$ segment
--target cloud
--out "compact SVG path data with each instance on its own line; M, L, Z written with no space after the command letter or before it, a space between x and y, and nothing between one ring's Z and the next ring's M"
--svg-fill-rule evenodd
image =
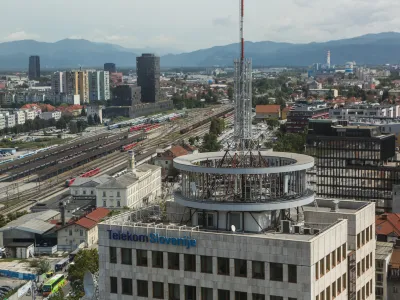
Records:
M29 39L35 39L39 38L39 36L35 34L31 34L21 30L22 31L17 31L9 34L4 37L3 40L8 41L22 40Z
M124 35L108 35L110 36L106 36L103 38L107 41L116 42L123 42L136 40L136 37L132 36Z
M216 18L212 20L212 24L215 26L219 26L228 27L233 25L237 23L232 20L231 16L227 16L229 17L217 18Z

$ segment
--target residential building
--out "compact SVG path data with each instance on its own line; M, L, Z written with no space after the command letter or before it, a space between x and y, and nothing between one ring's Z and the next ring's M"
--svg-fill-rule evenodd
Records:
M313 96L324 97L330 96L333 98L339 97L338 96L338 90L336 89L309 89L309 94Z
M245 232L239 232L243 226L231 231L231 223L240 224L232 215L226 222L220 221L217 212L205 212L201 209L189 209L169 200L166 204L166 213L161 220L162 213L159 206L148 207L140 210L123 213L114 218L99 224L99 266L101 270L99 281L99 299L147 299L202 299L206 300L225 299L265 299L280 300L375 299L374 281L375 271L375 240L371 237L375 211L373 204L353 201L340 201L338 211L331 212L332 201L320 200L317 206L304 206L304 232L301 226L293 226L285 220L279 230L261 231L249 223Z
M318 89L318 90L322 89L322 83L319 82L315 80L313 81L308 84L308 88L312 90L314 90Z
M84 243L85 247L90 247L98 243L98 229L97 224L109 214L110 210L100 207L79 219L71 222L65 225L61 228L57 230L57 246L59 250L68 251L74 251L80 245Z
M23 110L23 111L25 115L25 120L34 120L36 117L36 112L32 110Z
M392 245L396 243L396 240L400 239L400 214L396 213L384 213L376 216L375 227L376 225L376 240L383 242L388 242L392 243Z
M393 250L393 243L381 242L377 241L376 244L375 268L375 272L376 272L375 276L376 280L375 285L376 296L376 300L384 300L388 299L388 284L389 266Z
M25 115L24 111L16 111L14 112L15 120L15 124L17 125L21 125L25 124Z
M40 57L38 56L30 56L29 59L29 69L28 76L30 80L37 79L35 78L40 78Z
M89 75L88 71L84 71L80 70L78 71L74 71L74 95L80 95L80 98L81 104L88 103L89 103L90 99L89 98Z
M400 105L353 105L337 108L331 108L329 111L329 117L333 119L343 120L358 121L362 121L359 119L370 119L372 120L376 118L396 118L400 117Z
M326 103L322 100L310 101L302 99L295 102L296 103L292 106L287 114L287 120L286 124L287 132L292 133L299 133L304 132L308 125L308 121L311 119L325 119L329 117L329 109Z
M15 127L16 123L15 117L14 114L8 114L8 112L5 116L6 122L6 127L9 128Z
M165 151L159 150L161 151L157 151L157 156L155 159L154 164L161 167L162 168L163 178L164 178L172 173L173 173L173 159L177 157L183 156L189 154L189 151L183 147L179 145L176 145L171 147L171 149Z
M282 109L282 120L286 120L287 119L287 115L291 108L292 107L286 107Z
M378 127L368 126L347 126L339 125L337 120L310 120L306 144L306 152L315 158L315 178L311 179L316 183L316 191L319 196L326 197L374 201L380 210L398 212L399 208L396 199L400 182L400 167L395 163L389 162L396 157L395 148L395 135L382 135Z
M106 71L110 73L111 75L111 73L115 73L117 72L116 68L116 64L114 63L105 63L104 66L104 71Z
M137 83L141 88L141 102L147 102L154 103L159 101L160 91L160 57L153 54L142 54L142 56L138 57L136 62L137 70Z
M89 98L90 102L100 100L109 100L110 98L110 75L108 71L90 71L88 72L89 82Z
M394 246L389 265L387 283L387 300L395 300L399 299L400 295L400 240L397 240ZM385 290L382 291L381 289L377 287L378 296L385 296ZM382 297L382 299L386 299L384 298Z
M6 129L6 119L5 115L4 115L0 113L0 130L4 129L5 127Z
M0 105L3 106L9 106L13 104L14 102L14 93L13 93L9 91L3 91L5 92L0 92Z
M53 119L58 120L61 118L62 113L59 111L54 111L50 112L42 112L39 117L42 119L47 120Z
M256 108L256 119L260 120L269 119L281 119L281 109L280 105L257 105Z
M56 95L66 93L66 72L56 72L52 74L51 86L52 90L52 92Z
M97 207L105 207L115 209L120 209L125 207L132 208L136 208L144 206L161 196L161 168L157 166L146 164L135 166L134 151L128 151L128 169L127 173L112 179L96 187L96 197Z

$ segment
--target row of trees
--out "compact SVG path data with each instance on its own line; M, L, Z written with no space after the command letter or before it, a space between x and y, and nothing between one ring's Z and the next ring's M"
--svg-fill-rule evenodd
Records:
M209 132L210 134L214 134L218 136L219 135L225 130L225 120L221 118L215 118L211 120Z
M301 154L305 152L306 138L307 134L306 132L300 133L286 133L284 124L276 134L277 140L274 142L266 142L265 145L268 148L273 148L274 151L281 152L286 152L299 153Z

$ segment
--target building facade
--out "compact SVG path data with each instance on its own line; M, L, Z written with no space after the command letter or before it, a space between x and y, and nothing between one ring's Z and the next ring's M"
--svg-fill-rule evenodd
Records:
M116 64L114 63L105 63L104 66L104 71L108 71L111 75L111 73L115 73L117 72L116 68Z
M15 120L15 124L17 125L21 125L25 124L25 115L24 111L16 111L15 113L14 111Z
M89 98L90 102L100 100L109 100L110 98L110 73L107 71L89 71L88 75L89 77L89 94L90 92Z
M308 125L308 121L311 119L325 119L329 117L329 109L326 103L320 100L316 101L298 100L290 109L287 115L287 120L286 124L287 132L292 133L299 133L304 132Z
M29 59L29 67L28 76L30 80L35 79L40 77L40 57L38 56L30 56Z
M88 103L89 103L90 99L89 98L89 72L80 70L81 71L74 71L74 94L76 95L80 94L80 98L81 104Z
M141 102L147 102L154 103L159 101L160 95L160 58L153 54L142 54L142 56L138 57L136 62L137 68L137 82L141 89Z
M256 108L256 119L260 120L267 119L281 119L281 109L280 105L257 105Z
M368 119L381 118L398 118L400 115L400 105L353 105L348 107L336 108L331 108L329 111L329 117L332 119L345 120L349 120L356 121L362 118Z
M53 119L58 120L61 118L62 113L59 111L54 111L50 112L42 112L39 117L42 119L47 120Z

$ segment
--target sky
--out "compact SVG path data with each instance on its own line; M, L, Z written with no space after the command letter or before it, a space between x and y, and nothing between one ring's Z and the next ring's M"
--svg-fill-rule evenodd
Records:
M17 1L7 1L7 5L2 6L2 25L0 29L0 42L27 39L34 39L39 41L52 42L67 38L80 38L92 41L112 43L131 48L176 49L182 51L189 51L237 42L239 38L239 0L34 0L21 0ZM396 15L400 8L400 0L245 0L245 39L251 41L269 41L304 43L324 41L353 37L365 34L392 31L400 31L400 18Z

